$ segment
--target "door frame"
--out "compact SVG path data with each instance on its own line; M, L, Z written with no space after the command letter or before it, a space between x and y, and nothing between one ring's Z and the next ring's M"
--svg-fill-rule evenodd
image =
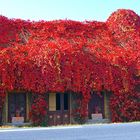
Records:
M110 91L105 91L107 90L103 91L101 92L103 93L99 93L103 95L103 103L104 101L103 106L104 104L103 111L104 111L103 114L103 119L109 119L110 121L111 117L110 106L109 107L110 102L110 98L112 94L112 92ZM89 112L89 103L88 105L88 114ZM88 117L89 119L89 114ZM89 102L90 102L90 101L89 100Z
M10 113L12 112L10 110L11 102L10 98L12 97L14 102L15 103L13 103L15 108L14 109L15 114L18 114L16 112L19 102L18 103L19 97L22 98L20 97L24 98L23 101L24 105L23 103L24 106L23 106L25 109L24 108L25 113L23 117L24 117L24 122L26 122L26 98L26 94L24 93L12 93L8 94L8 122L12 123L10 122L12 121L10 116L12 115ZM16 117L21 117L19 116L13 116Z
M22 93L26 94L26 99L25 97L26 103L26 118L25 122L29 122L29 118L30 104L29 93L27 93L23 91L17 91L19 92L15 91L11 91L13 92L8 92L6 93L6 97L4 106L3 115L2 113L3 119L3 123L5 124L9 123L8 118L9 115L8 114L9 111L7 110L9 109L8 106L9 102L8 101L8 95L14 92L16 93L14 94Z
M68 115L67 114L69 115L67 116L69 120L68 120L70 125L71 121L71 96L69 92L68 93L66 92L62 93L58 92L54 93L49 93L48 98L48 102L50 106L50 102L49 95L51 94L55 94L55 98L56 98L56 94L59 94L60 96L60 110L49 110L49 106L48 109L48 115L49 119L48 120L50 119L50 116L53 120L53 125L57 125L57 121L56 120L59 115L60 117L60 123L62 124L66 123L64 121L64 115ZM68 110L64 110L64 94L67 93L68 95ZM48 123L50 123L49 121Z
M92 111L91 110L90 104L92 104L92 102L94 102L94 97L93 96L95 95L95 97L97 96L98 97L99 96L100 97L100 94L101 94L102 97L101 97L102 99L101 99L102 100L102 103L101 104L102 104L101 107L102 108L101 114L102 113L102 117L104 119L105 118L105 104L106 102L105 102L105 95L104 92L103 93L96 93L96 92L91 93L91 99L89 100L89 103L88 103L88 118L91 119L91 115L92 113L91 113ZM95 100L96 100L96 97ZM99 95L98 94L99 94ZM102 106L103 105L103 106Z

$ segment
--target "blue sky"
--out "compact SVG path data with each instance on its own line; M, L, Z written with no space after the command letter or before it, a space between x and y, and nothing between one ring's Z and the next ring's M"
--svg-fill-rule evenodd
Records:
M0 0L0 14L6 16L10 18L17 18L35 20L42 20L40 19L47 20L66 19L77 20L82 21L87 20L91 20L106 21L106 20L112 12L118 9L122 8L134 10L136 13L140 15L140 0Z

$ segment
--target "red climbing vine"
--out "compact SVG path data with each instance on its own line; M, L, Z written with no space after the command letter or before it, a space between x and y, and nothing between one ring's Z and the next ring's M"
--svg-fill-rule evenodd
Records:
M47 116L46 118L47 114L47 110L48 106L45 98L43 95L39 95L36 99L34 99L32 104L31 107L31 111L29 117L30 115L30 118L34 125L47 125Z
M71 90L78 93L81 93L83 97L80 112L83 116L87 116L87 108L86 106L90 98L90 91L94 89L99 91L103 90L102 87L108 91L112 91L113 95L110 101L110 104L112 112L112 121L127 121L140 120L140 91L135 89L136 85L140 89L140 22L140 18L137 14L130 10L118 10L111 15L106 22L100 22L90 21L81 22L68 20L44 21L34 22L12 19L8 19L2 16L0 18L0 49L1 47L0 56L0 79L1 87L4 92L12 90L27 90L35 93L58 92L63 92L67 90ZM4 97L2 93L0 97ZM133 115L130 115L130 111Z

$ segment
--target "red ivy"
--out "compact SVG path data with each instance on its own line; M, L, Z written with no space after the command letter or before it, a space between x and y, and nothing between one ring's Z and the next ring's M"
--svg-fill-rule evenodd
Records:
M83 97L80 112L82 116L87 116L87 105L90 98L90 91L94 89L101 91L103 86L107 90L112 91L114 94L111 101L112 115L112 121L122 121L124 116L126 121L136 120L140 120L140 115L130 116L127 109L129 105L131 105L131 113L136 114L140 113L136 106L139 106L139 102L135 102L135 98L139 98L137 91L134 91L136 85L139 84L140 80L133 77L140 69L140 18L137 14L130 10L118 10L112 14L106 22L82 22L67 20L61 20L46 22L47 21L32 22L20 20L14 20L1 16L0 19L0 26L2 26L0 33L0 79L1 87L4 91L11 90L28 90L36 93L57 92L63 92L67 90L71 90L78 93L82 93ZM120 98L125 99L123 104L128 104L128 106L122 104ZM117 108L123 113L117 114ZM129 95L134 98L134 100L129 99ZM127 103L133 102L132 105Z
M32 121L34 125L41 125L44 121L46 118L47 114L47 110L48 106L45 99L42 95L39 95L38 98L35 99L32 104L31 107L30 116L29 114L31 121Z

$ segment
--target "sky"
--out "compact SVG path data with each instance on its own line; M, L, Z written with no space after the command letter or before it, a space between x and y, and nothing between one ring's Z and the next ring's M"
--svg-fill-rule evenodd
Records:
M105 21L106 21L112 12L117 10L118 9L130 9L134 11L138 14L140 15L140 0L0 0L0 14L9 18L18 18L27 20L28 19L37 21L40 20L48 20L46 21L61 19L68 19L80 21L90 20Z

